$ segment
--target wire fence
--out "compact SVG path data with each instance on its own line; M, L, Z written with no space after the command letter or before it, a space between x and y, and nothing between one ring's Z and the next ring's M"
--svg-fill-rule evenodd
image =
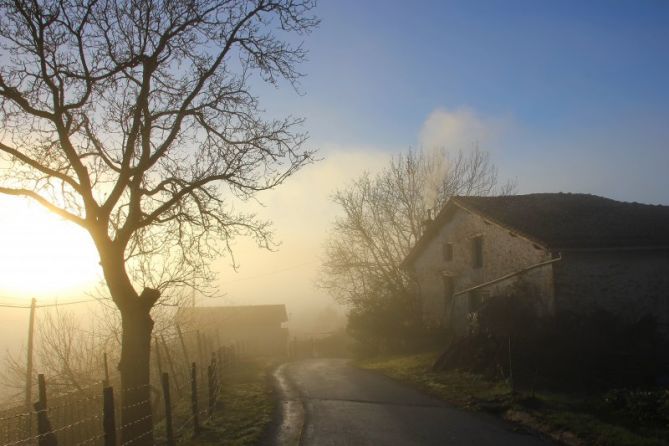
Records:
M146 437L153 436L155 444L174 445L180 437L199 434L202 425L213 413L222 389L224 374L233 369L244 349L245 343L222 344L198 331L183 333L179 329L179 336L170 342L158 336L152 347L151 384L121 390L120 375L110 376L106 369L104 378L97 383L62 395L50 396L47 381L48 377L38 375L38 398L31 407L21 406L0 411L0 446L59 446L80 445L121 446L145 443ZM121 423L123 410L140 415L125 424ZM130 403L123 403L124 396Z

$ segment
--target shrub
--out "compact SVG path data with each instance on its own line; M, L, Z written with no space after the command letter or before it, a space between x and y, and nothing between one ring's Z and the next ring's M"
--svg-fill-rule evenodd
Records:
M438 339L442 342L447 335L441 327L429 327L424 325L414 299L410 296L388 296L381 298L371 299L362 306L352 309L348 315L347 333L358 342L357 349L354 353L358 356L367 356L382 353L400 353L421 350Z
M605 409L622 418L625 418L634 423L663 425L669 427L669 390L619 389L614 389L605 393L602 399L605 407Z
M509 376L512 371L514 384L521 388L543 387L584 391L595 391L617 387L654 385L659 369L654 321L650 318L643 319L634 324L626 325L613 315L604 311L598 311L587 314L560 313L553 316L540 316L536 302L541 301L532 294L532 289L521 284L506 295L497 296L490 299L480 307L477 332L452 344L436 364L440 368L459 368L489 375Z

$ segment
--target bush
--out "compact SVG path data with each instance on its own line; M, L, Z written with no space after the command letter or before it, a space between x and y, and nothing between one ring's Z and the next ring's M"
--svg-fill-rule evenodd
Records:
M606 392L602 398L604 405L604 409L609 411L621 418L625 418L633 423L648 424L654 424L669 427L669 390L616 389Z
M400 353L417 351L425 348L437 339L442 343L446 335L442 328L436 327L426 327L422 322L415 300L410 296L393 297L371 299L362 306L353 309L349 312L347 330L350 336L357 341L355 356L371 356L382 353Z
M618 387L633 386L654 386L659 369L654 321L648 317L630 325L623 324L612 314L602 311L578 315L565 312L552 316L539 316L536 304L539 300L527 286L519 286L508 294L491 298L478 311L478 330L468 337L454 342L439 360L436 366L446 369L459 368L491 376L508 376L512 372L514 385L518 388L530 388L539 387L579 391L596 391Z

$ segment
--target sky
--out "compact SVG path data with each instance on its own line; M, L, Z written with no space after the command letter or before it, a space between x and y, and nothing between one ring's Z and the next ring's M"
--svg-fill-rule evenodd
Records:
M323 240L336 213L327 197L365 170L376 171L394 154L412 148L442 146L452 149L466 149L478 146L491 153L502 177L517 181L519 193L546 192L588 192L621 200L669 204L669 42L669 3L645 1L436 1L396 2L339 0L319 3L322 26L304 41L311 54L302 71L306 73L297 96L290 88L261 88L261 97L269 113L296 114L307 118L305 126L324 160L307 168L266 199L267 213L273 217L282 246L278 252L269 254L241 248L239 255L241 268L235 276L224 272L222 282L229 301L272 300L265 276L276 289L292 288L300 304L324 305L327 300L313 284Z
M320 2L316 12L323 19L320 27L304 39L310 59L299 68L305 74L297 94L289 85L256 85L256 92L269 116L293 115L307 118L303 128L310 135L309 145L319 150L319 161L303 169L275 191L262 194L259 214L274 221L276 237L281 243L274 252L264 252L245 239L234 242L239 271L232 271L229 258L218 259L213 266L219 273L220 297L215 300L200 300L200 304L242 304L287 303L291 319L305 331L327 331L342 320L327 322L316 316L336 304L315 284L324 241L337 211L328 198L363 172L379 170L393 155L412 148L443 147L466 150L476 146L491 153L501 177L517 181L519 193L568 191L592 193L626 201L669 204L669 25L669 2L636 0L578 1L369 1L333 0ZM94 255L77 234L59 236L59 241L78 247L50 263L59 265L52 282L31 281L32 289L0 288L0 296L31 295L43 299L79 297L75 285L92 281L71 273ZM35 242L35 232L49 232L48 226L32 227L41 219L32 214L23 221L15 214L11 243L37 245L49 259L49 241ZM0 282L34 270L34 258L18 253L5 257Z

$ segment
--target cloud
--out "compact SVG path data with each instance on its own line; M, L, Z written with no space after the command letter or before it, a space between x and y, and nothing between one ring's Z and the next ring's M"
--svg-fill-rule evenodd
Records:
M464 108L451 111L443 108L438 108L431 112L423 124L419 134L419 142L421 146L427 149L439 148L443 147L447 149L464 150L474 147L478 144L484 145L500 135L506 124L500 120L484 118L469 109Z

